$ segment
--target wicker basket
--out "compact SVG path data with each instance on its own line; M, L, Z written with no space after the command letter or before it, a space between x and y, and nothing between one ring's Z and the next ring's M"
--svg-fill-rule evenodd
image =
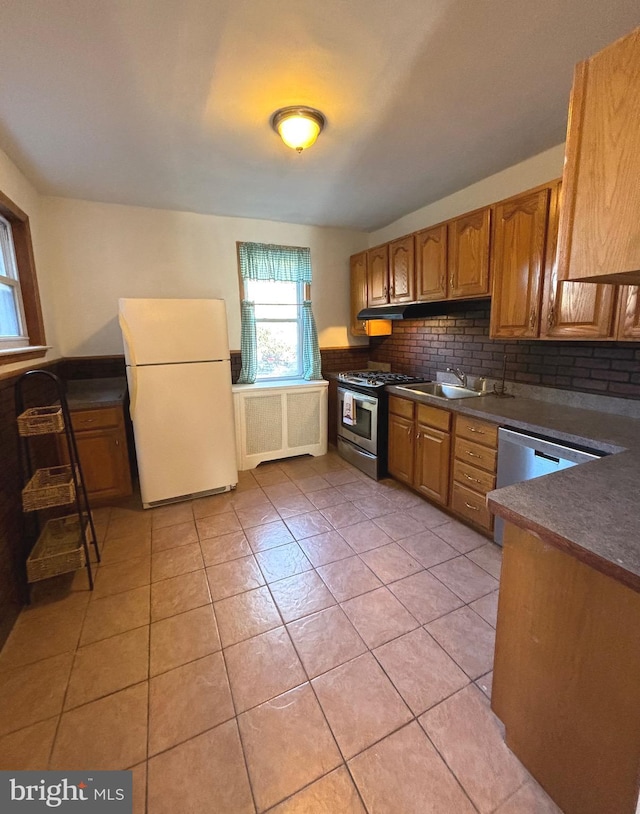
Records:
M27 579L29 583L36 582L57 575L77 570L85 565L86 561L80 528L80 523L77 514L49 520L46 524L27 560Z
M38 469L34 475L22 491L23 509L26 512L44 509L68 504L73 502L75 498L75 491L71 465Z
M17 419L19 434L22 436L30 436L54 433L61 433L64 429L64 420L61 406L51 406L31 408L22 413Z

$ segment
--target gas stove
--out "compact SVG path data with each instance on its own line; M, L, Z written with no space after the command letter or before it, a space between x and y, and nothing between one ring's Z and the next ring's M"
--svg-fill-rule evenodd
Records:
M374 390L383 388L387 385L391 385L415 383L424 381L424 378L416 377L405 374L374 370L362 370L360 371L349 371L338 374L338 379L343 383Z
M385 477L387 473L388 407L388 397L384 387L388 385L406 384L421 382L423 378L377 370L348 371L338 374L337 403L337 446L340 455L348 461L374 479Z

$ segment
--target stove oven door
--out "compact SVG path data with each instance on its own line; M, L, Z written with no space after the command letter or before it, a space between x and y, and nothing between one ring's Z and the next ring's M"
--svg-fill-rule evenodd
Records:
M378 452L377 447L378 403L377 397L339 387L338 392L337 417L338 436L346 439L375 456ZM343 419L344 415L344 395L347 391L353 397L353 423L345 423Z

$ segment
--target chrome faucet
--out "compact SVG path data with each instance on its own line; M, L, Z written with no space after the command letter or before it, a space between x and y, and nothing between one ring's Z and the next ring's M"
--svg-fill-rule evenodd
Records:
M467 374L462 372L459 368L453 368L447 367L446 372L454 374L458 378L461 383L463 387L467 388Z

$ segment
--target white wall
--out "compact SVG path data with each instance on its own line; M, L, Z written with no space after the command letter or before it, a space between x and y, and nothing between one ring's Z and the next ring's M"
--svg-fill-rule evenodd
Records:
M45 263L46 252L44 246L41 212L41 199L34 187L4 152L0 151L0 191L14 202L29 218L39 290L43 314L47 344L53 346L45 358L54 359L59 357L57 335L52 312L52 282ZM29 362L20 362L4 365L0 368L3 373L33 365L33 359Z
M382 228L369 234L369 246L374 246L438 223L519 193L562 176L564 161L564 144L561 144L429 205L417 210Z
M240 348L240 319L236 241L252 241L307 246L311 249L313 276L312 297L321 348L341 347L358 342L349 335L349 256L367 246L367 235L363 232L116 205L52 197L41 199L47 232L48 264L56 282L54 305L62 355L67 356L118 354L122 352L122 342L117 322L117 301L119 297L220 297L227 301L230 348Z

